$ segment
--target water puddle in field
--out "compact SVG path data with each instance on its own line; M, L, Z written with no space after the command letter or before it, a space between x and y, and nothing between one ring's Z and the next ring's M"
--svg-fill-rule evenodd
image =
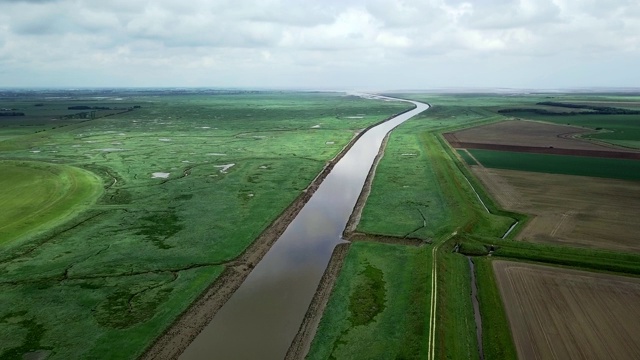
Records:
M226 174L229 169L235 165L234 163L230 163L232 164L218 165L213 166L216 168L220 168L220 172Z
M170 175L170 173L160 172L155 172L153 173L152 174L152 178L160 178L165 179L169 177Z
M303 319L335 246L343 241L341 235L349 218L386 133L398 125L428 108L427 104L412 102L418 107L367 131L336 165L298 215L255 268L240 287L179 358L184 360L201 359L283 359Z

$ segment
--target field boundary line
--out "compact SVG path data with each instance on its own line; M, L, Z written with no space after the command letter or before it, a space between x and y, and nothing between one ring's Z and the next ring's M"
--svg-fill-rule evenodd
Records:
M463 149L478 165L481 168L485 168L483 164L469 151L465 148L466 149Z
M463 176L473 191L487 213L491 213L490 211L484 202L475 188L464 173L462 173Z

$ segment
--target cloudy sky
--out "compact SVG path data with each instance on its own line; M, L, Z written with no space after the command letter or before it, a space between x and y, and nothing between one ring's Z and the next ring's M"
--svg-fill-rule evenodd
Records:
M579 87L640 87L640 2L635 0L349 0L18 0L0 0L0 87L202 86L207 87L275 87L361 89L425 89L449 87L556 88Z

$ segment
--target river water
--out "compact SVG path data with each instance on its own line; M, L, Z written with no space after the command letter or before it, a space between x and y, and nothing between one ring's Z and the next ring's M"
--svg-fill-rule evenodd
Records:
M179 358L183 360L210 359L283 359L303 319L335 246L343 241L341 235L352 212L370 169L386 134L396 126L430 107L426 104L410 101L417 107L371 129L364 134L335 166L297 216L249 275L245 281Z

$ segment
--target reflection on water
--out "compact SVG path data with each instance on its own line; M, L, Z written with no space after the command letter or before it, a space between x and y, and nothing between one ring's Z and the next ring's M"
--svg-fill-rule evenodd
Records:
M365 180L386 133L401 123L427 109L428 105L415 102L416 109L401 115L370 130L361 137L344 157L338 162L306 205L234 294L179 358L185 360L204 359L282 359L296 334L335 246L342 241L341 235L362 189Z

